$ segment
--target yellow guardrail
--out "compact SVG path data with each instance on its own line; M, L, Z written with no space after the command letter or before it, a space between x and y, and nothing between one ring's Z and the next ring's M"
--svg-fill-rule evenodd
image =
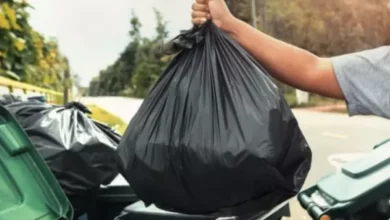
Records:
M25 83L13 80L3 77L0 76L0 93L4 94L5 93L13 93L22 95L25 94L25 95L30 94L39 94L44 95L49 103L62 104L63 104L64 100L64 98L63 93L39 87Z

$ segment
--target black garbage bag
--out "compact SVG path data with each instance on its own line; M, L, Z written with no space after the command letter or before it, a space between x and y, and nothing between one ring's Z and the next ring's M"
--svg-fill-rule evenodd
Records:
M119 144L122 138L120 134L115 131L112 127L108 126L108 125L98 121L91 119L94 123L102 132L116 143Z
M107 126L99 122L90 119L87 114L91 113L85 106L80 103L74 102L70 103L63 107L50 105L42 103L32 103L26 102L15 105L8 105L10 112L14 114L41 155L45 160L54 175L71 202L76 211L81 211L89 209L89 206L94 204L101 185L108 185L118 174L116 150L120 140L120 136Z
M22 97L18 95L11 93L7 94L5 94L0 96L0 106L4 106L12 103L19 102L23 101Z
M9 104L5 106L8 111L12 113L22 127L31 124L30 120L33 122L38 119L34 119L37 118L42 117L42 114L37 114L39 113L43 113L47 110L54 108L56 106L49 104L33 101L25 101L23 102L17 102Z
M136 193L147 204L153 203L159 207L186 213L208 213L222 210L239 211L247 203L264 204L265 209L295 195L302 187L311 165L311 151L292 112L275 84L264 68L259 64L237 44L211 22L199 28L195 28L180 35L171 42L172 51L181 50L166 69L131 121L118 148L121 171Z

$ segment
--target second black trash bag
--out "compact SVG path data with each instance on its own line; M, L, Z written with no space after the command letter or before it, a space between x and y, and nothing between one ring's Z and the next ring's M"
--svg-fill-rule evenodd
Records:
M7 110L9 110L15 117L21 126L23 127L27 125L31 124L30 120L35 121L34 117L31 116L38 114L37 117L41 117L43 115L39 114L49 109L51 109L55 107L54 105L33 101L25 101L23 102L17 102L9 104L5 106Z
M87 114L91 112L85 106L80 103L74 102L68 104L63 107L41 103L27 102L21 102L6 106L15 116L24 129L42 157L43 157L54 175L71 202L77 214L91 208L95 203L101 185L108 185L118 174L118 159L116 153L116 149L120 140L120 136L103 124L90 119Z
M0 96L0 106L4 106L12 103L18 102L22 102L23 100L21 96L20 95L12 94L14 93L10 93L8 94L4 94Z
M211 22L201 27L193 29L180 35L171 42L172 49L181 50L166 69L131 121L123 137L118 149L123 174L139 197L147 204L153 203L160 207L186 213L209 213L228 209L233 213L248 204L254 202L265 206L256 207L257 211L262 208L267 209L295 195L301 188L311 167L311 151L302 133L294 116L277 87L266 71L244 50Z

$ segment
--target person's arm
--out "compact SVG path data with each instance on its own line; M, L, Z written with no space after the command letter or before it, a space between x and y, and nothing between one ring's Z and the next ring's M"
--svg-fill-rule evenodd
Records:
M347 102L348 111L351 116L356 115L375 115L387 118L390 118L390 45L377 48L331 58L333 68L337 79L341 87Z
M226 32L254 57L260 63L266 67L275 78L287 84L303 90L334 98L345 99L348 105L349 115L365 115L370 114L390 118L390 46L378 48L331 58L320 58L309 52L294 46L275 39L253 28L249 25L235 18L229 11L224 0L196 0L192 7L192 22L196 25L200 25L211 19L220 28Z
M241 21L234 20L225 31L271 72L275 78L287 84L303 90L334 98L343 99L347 101L347 105L350 116L359 115L375 115L387 118L390 118L390 47L387 46L331 58L320 58L307 51L273 38L253 28L249 25Z
M340 99L345 99L344 95L336 78L331 59L327 58L320 58L309 52L294 46L271 37L257 30L246 23L237 19L233 19L225 24L224 30L246 50L260 63L266 67L274 77L282 82L302 90L319 94L325 96Z

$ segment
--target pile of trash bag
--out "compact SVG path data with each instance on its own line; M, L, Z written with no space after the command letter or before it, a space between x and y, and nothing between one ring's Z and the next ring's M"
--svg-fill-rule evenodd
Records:
M130 123L118 148L121 172L130 184L137 195L147 204L153 203L160 208L191 214L222 212L236 213L249 211L251 206L258 211L262 208L266 210L296 195L302 187L310 169L312 156L311 151L290 108L274 82L262 65L258 63L242 48L210 21L201 27L196 27L179 35L170 44L169 52L178 53L157 82Z
M9 104L5 106L14 116L22 127L23 127L30 124L34 121L34 117L41 117L40 113L44 112L46 110L56 107L51 104L37 102L35 101L19 101L21 102L16 102Z
M23 101L22 97L20 95L12 94L14 93L10 93L8 94L4 94L0 96L0 106L4 106L12 103L19 102Z
M101 185L107 185L118 175L118 171L116 149L122 137L109 127L88 117L91 112L81 103L73 102L63 106L58 106L32 101L26 102L18 102L5 106L16 118L23 128L40 154L45 160L54 175L71 202L76 211L88 209L88 205L93 203L96 199Z

